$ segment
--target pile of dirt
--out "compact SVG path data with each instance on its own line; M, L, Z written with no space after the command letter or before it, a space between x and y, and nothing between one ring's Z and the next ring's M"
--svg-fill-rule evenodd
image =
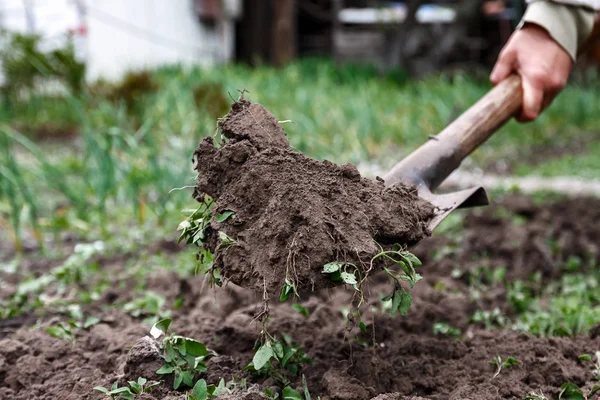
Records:
M313 398L330 399L425 400L464 400L521 399L531 391L542 392L548 398L557 398L561 385L568 381L588 389L595 383L589 363L579 360L579 355L600 350L600 327L574 338L538 338L522 333L484 329L469 319L482 304L490 308L506 306L506 293L501 287L481 294L485 297L476 301L470 295L468 285L451 275L454 268L473 269L480 267L484 252L491 267L505 267L509 279L540 270L546 263L533 248L536 236L548 248L547 239L554 239L552 257L557 260L577 256L590 265L600 262L595 246L575 246L567 239L573 231L586 243L599 243L600 231L599 219L600 199L567 200L536 207L525 197L511 197L484 212L470 211L461 234L446 238L433 235L419 246L416 253L426 261L420 271L425 278L415 287L413 305L407 316L392 317L382 311L376 294L388 291L385 277L374 276L370 303L361 317L367 328L365 333L345 318L342 311L352 299L352 291L341 288L319 290L299 302L309 313L306 317L285 303L272 304L269 331L276 336L287 332L314 362L302 368ZM0 398L10 400L41 398L101 400L105 396L91 390L95 385L109 386L116 380L136 379L140 374L150 375L160 362L155 346L147 336L149 327L119 310L104 311L109 305L131 301L137 281L117 282L114 272L127 266L127 259L98 259L101 270L111 282L110 288L99 301L84 309L85 314L101 317L100 323L77 333L74 345L47 335L43 328L58 321L58 315L39 319L32 317L0 321ZM220 380L247 377L251 394L237 394L236 399L264 399L260 392L274 384L272 379L252 377L242 370L252 359L256 339L261 327L254 320L262 308L262 298L254 292L231 285L211 290L204 285L201 277L178 277L174 274L158 273L147 279L146 289L162 295L170 305L177 299L185 299L181 307L172 311L173 331L202 341L219 355L208 362L208 373L203 377L212 384ZM168 381L153 389L144 399L185 399L185 394L173 390ZM461 329L462 338L433 334L433 325L440 321ZM504 369L497 375L492 359L497 356L518 358L520 365ZM522 240L522 245L503 249L502 242L514 243L511 239ZM558 267L547 280L558 278L566 272ZM146 250L149 255L161 249L154 247ZM301 389L299 377L291 384ZM522 265L515 264L519 257L525 258ZM495 239L497 246L487 244ZM515 215L524 219L517 223Z
M381 251L377 244L388 247L394 244L411 245L429 235L427 223L433 215L434 206L416 196L414 188L402 185L386 188L382 180L373 181L362 177L354 165L346 164L340 166L328 161L317 161L292 150L280 124L264 107L243 99L233 105L231 112L219 124L226 141L216 147L211 137L204 139L195 152L194 158L198 179L194 197L202 203L208 194L215 202L215 212L233 211L236 217L220 223L213 218L208 233L208 246L215 254L215 263L225 278L239 285L258 291L279 292L287 279L293 281L297 288L314 290L331 286L335 283L321 272L328 262L342 262L356 265L363 273L369 269L371 258ZM236 246L226 247L220 245L219 230L236 240Z

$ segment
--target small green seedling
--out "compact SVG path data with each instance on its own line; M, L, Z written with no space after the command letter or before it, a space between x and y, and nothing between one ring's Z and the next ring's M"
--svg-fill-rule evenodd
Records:
M586 395L578 386L570 382L565 382L561 387L561 391L559 395L559 400L586 400L591 399L592 396L600 391L600 385L597 384L592 387Z
M214 354L208 350L204 344L193 339L176 335L169 330L171 319L163 319L155 324L149 333L156 339L165 336L161 344L165 363L156 373L160 375L174 374L174 389L178 389L182 384L187 387L194 387L200 374L207 371L207 367L205 362Z
M289 386L285 386L282 391L282 400L311 400L311 396L307 384L306 378L303 374L302 377L303 393L301 394L297 391ZM269 398L275 400L279 398L279 392L274 392L269 388L264 389L264 394Z
M291 305L291 308L301 314L304 318L308 318L310 316L310 312L308 309L297 303Z
M51 336L56 338L61 339L72 344L74 344L76 340L76 335L80 329L86 329L100 322L99 318L92 316L88 317L83 321L83 314L77 319L70 319L67 323L61 322L50 326L46 328L46 332Z
M594 379L600 381L600 351L596 351L594 356L596 360L595 362L593 361L592 356L588 354L584 354L578 357L582 361L592 362L593 363L593 367L592 372Z
M331 262L324 265L323 268L322 273L330 275L330 279L335 282L343 282L353 287L355 290L360 292L359 284L360 276L360 271L354 264L343 262Z
M296 287L295 283L289 278L285 278L285 282L280 295L280 302L285 302L289 296L293 294L295 297L299 297Z
M447 323L443 322L438 322L433 324L433 331L434 335L445 335L455 337L460 337L461 333L461 330L457 328L451 326Z
M234 380L227 383L222 378L218 385L209 384L203 379L199 379L187 396L185 400L206 400L216 398L222 394L233 394L238 389L246 389L246 382L244 378L240 383Z
M537 393L535 392L531 392L521 400L548 400L548 399L541 391Z
M500 373L502 369L509 368L515 366L520 365L520 361L513 357L507 357L506 360L502 360L502 359L499 354L497 356L493 358L492 363L497 369L495 374L493 375L492 379L498 376Z
M133 400L135 396L140 394L149 392L151 388L152 388L160 384L160 382L152 381L148 382L146 378L140 377L135 381L128 381L129 387L126 386L122 387L118 387L118 383L114 382L111 389L99 386L94 387L93 390L101 392L113 399Z
M290 373L296 377L303 366L312 362L312 359L306 355L300 346L293 344L291 337L286 334L282 335L282 342L267 334L267 338L261 345L257 347L252 361L243 369L248 371L253 372L260 376L267 376L272 377L281 383L284 387L289 384L289 380L285 376L286 373Z

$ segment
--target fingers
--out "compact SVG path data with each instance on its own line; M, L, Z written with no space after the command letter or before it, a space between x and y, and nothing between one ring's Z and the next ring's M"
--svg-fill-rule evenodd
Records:
M515 59L516 61L515 53L511 50L506 51L502 51L499 57L497 62L494 67L490 76L490 79L494 85L498 84L508 77L513 71L515 66Z
M538 80L523 76L522 84L523 90L523 100L522 113L516 118L521 122L526 122L535 120L542 110L543 104L545 98L544 87L542 83Z

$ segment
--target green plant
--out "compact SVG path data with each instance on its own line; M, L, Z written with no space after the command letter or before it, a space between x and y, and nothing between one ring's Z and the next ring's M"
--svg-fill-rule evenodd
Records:
M596 360L597 361L593 361L592 356L588 354L584 354L580 356L579 357L580 360L590 362L593 364L593 368L592 372L594 379L600 381L600 351L596 351L594 356Z
M527 393L529 394L522 399L523 400L548 400L546 396L540 391L539 393L533 392Z
M218 385L207 384L207 382L203 379L199 379L188 394L186 400L205 400L215 398L222 394L231 394L239 389L246 390L246 383L245 379L240 382L234 380L227 382L223 379L220 380Z
M312 362L312 358L308 357L300 346L293 343L291 337L286 334L282 334L282 341L278 340L266 332L266 339L262 343L258 341L252 361L244 369L248 371L258 374L256 375L273 377L284 386L289 385L289 380L286 376L288 372L296 377L300 372L303 366Z
M471 321L474 322L482 323L485 325L485 329L491 329L495 327L500 328L504 327L508 322L508 320L498 307L496 307L492 310L477 310L471 318Z
M163 319L155 324L149 333L156 339L164 335L161 346L165 363L160 369L155 372L160 375L174 374L174 389L178 389L182 385L189 387L194 387L200 374L207 371L207 367L205 363L212 355L203 343L187 337L176 335L170 331L171 319Z
M495 373L492 378L492 379L498 376L500 373L502 369L509 368L515 366L517 366L521 364L516 358L508 356L504 361L499 354L497 356L493 358L492 363L497 369Z
M99 386L94 387L93 390L101 392L108 396L112 399L116 399L133 400L135 396L140 394L149 392L152 388L160 384L160 382L152 381L148 382L146 378L140 377L135 381L128 381L129 387L126 386L122 387L118 387L118 383L114 382L111 388L109 389Z
M361 291L359 287L359 282L361 278L360 270L354 264L343 262L331 262L324 265L323 268L322 273L329 274L331 280L335 282L343 282L349 285L359 292Z
M455 337L459 337L461 334L461 330L457 328L451 326L447 323L443 322L438 322L433 324L433 331L434 335L445 335Z
M123 305L123 310L135 318L143 317L147 317L145 321L147 322L156 323L158 319L167 317L171 314L168 310L164 310L164 307L166 300L163 296L148 290L144 290L140 296L133 299Z
M412 294L402 286L401 281L408 282L410 289L414 288L415 284L423 278L416 272L415 267L422 265L421 261L414 255L396 243L392 246L392 250L386 251L380 246L380 252L371 259L371 269L376 259L382 258L392 262L392 267L383 266L383 270L393 279L393 291L381 300L386 301L391 301L391 311L392 317L398 310L402 316L407 314L412 302ZM399 267L399 270L394 270L393 267Z

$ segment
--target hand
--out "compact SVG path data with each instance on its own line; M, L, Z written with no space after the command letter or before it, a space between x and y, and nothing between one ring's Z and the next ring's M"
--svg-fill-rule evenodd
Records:
M523 104L521 112L516 118L522 122L532 121L536 119L542 110L549 106L556 96L565 86L572 68L572 60L570 56L549 34L544 28L534 24L527 24L513 34L501 52L490 77L491 81L495 85L501 82L512 73L517 73L522 77L523 97Z

